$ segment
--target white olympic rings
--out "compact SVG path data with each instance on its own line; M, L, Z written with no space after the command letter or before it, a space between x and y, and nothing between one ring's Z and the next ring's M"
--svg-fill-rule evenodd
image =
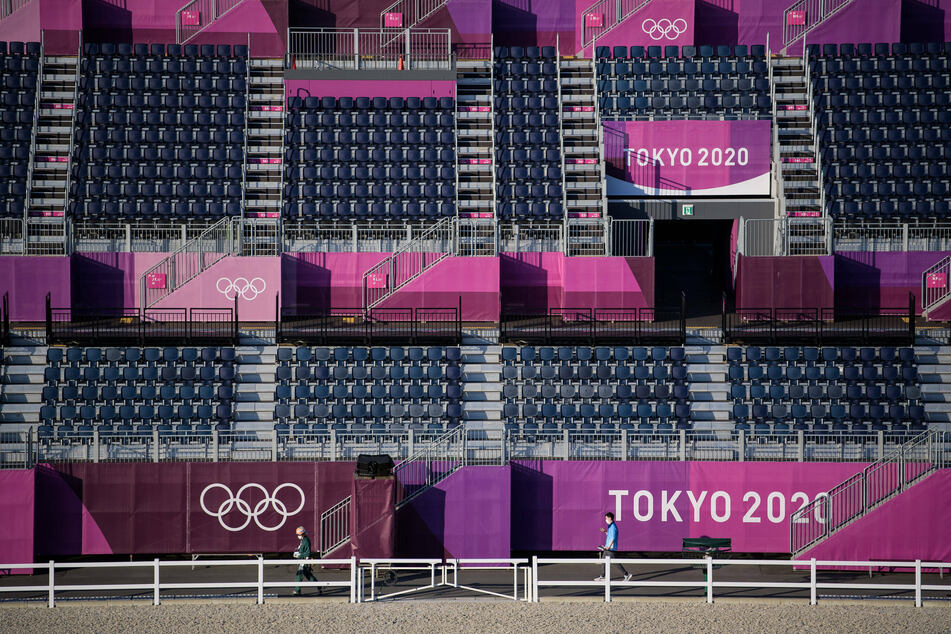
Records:
M250 281L246 278L242 277L238 277L232 280L226 277L218 278L216 285L217 290L225 296L229 301L233 301L237 295L246 300L251 301L257 298L266 288L266 281L259 277L254 277Z
M654 40L669 39L674 39L687 31L687 22L681 18L671 20L667 18L662 18L658 20L647 18L642 23L642 30ZM673 38L669 35L673 33Z
M244 485L234 494L227 485L220 483L213 483L205 487L200 496L199 502L203 511L210 516L217 518L222 527L231 532L237 532L243 530L253 520L260 529L273 532L282 528L289 517L297 514L303 509L305 502L305 496L303 490L294 483L285 483L278 486L274 489L273 494L269 494L265 487L257 483L249 483ZM205 503L205 497L208 492L216 487L225 491L228 497L219 505L217 511L209 510ZM300 502L296 509L289 511L286 505L278 499L278 493L285 488L290 488L296 491L300 497ZM264 526L258 518L271 507L282 518L276 526ZM249 503L242 498L242 494L247 490L252 488L261 491L264 496L252 509ZM234 508L245 516L245 521L239 526L233 527L224 522L224 516L230 513Z

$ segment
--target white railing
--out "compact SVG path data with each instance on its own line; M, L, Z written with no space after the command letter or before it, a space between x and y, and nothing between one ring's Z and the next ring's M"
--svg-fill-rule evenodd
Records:
M0 0L0 19L3 19L10 15L16 11L32 2L34 0Z
M392 29L334 28L290 28L288 32L288 52L287 67L292 68L305 68L351 70L397 70L401 68L408 70L452 70L452 32L448 29L405 29L402 33L394 34Z
M786 54L787 49L799 39L804 39L805 35L833 16L845 7L851 4L854 0L798 0L785 10L783 16L783 46L782 53Z
M398 0L380 12L380 29L387 28L392 32L398 29L405 29L412 28L447 4L448 0ZM401 24L397 27L388 27L386 23L386 14L401 14Z
M321 514L320 519L320 555L323 557L346 544L351 540L351 526L350 517L352 496L348 496Z
M47 584L25 585L8 584L0 585L0 596L5 593L28 593L43 592L47 597L47 605L51 608L56 607L56 593L83 591L113 592L118 591L151 591L153 605L161 605L162 590L230 590L239 591L256 590L256 604L264 604L265 589L298 587L311 588L349 588L349 599L351 603L357 602L357 558L339 559L282 559L266 560L259 557L251 560L202 560L201 567L254 568L254 575L238 581L197 582L178 579L162 581L162 570L193 568L195 564L190 560L159 560L132 562L91 562L83 561L0 564L0 570L21 570L46 571ZM147 582L98 584L57 582L56 571L64 569L76 570L93 569L149 569L153 571L152 580ZM303 564L322 566L346 566L349 573L347 580L333 581L296 581L292 579L277 581L265 579L265 566L297 566ZM127 580L129 576L123 575L123 580Z
M528 559L483 558L439 559L416 558L412 559L361 559L358 577L358 602L373 602L441 588L451 588L510 600L529 602L531 595L531 570ZM512 594L460 583L460 572L465 571L493 572L505 574L510 570L512 575ZM377 588L396 580L400 571L411 571L421 584L401 590L384 593ZM502 583L492 582L488 587L498 587ZM522 579L521 593L519 586L520 571ZM369 594L365 591L369 576Z
M26 189L24 203L24 218L28 218L31 210L32 202L32 192L34 168L36 157L36 142L41 100L43 76L44 70L43 37L43 33L41 30L41 49L38 64L37 76L35 90L35 97L33 117L31 129L31 135L26 183ZM69 199L69 193L66 191L66 198Z
M75 145L75 136L76 122L78 107L78 96L80 80L82 76L83 42L82 31L78 31L78 37L79 41L78 46L77 56L75 60L75 71L72 102L72 109L70 112L70 128L69 139L68 160L64 194L64 201L63 210L65 216L69 213L70 189L72 181L73 165Z
M858 519L937 470L951 465L942 442L943 432L927 431L901 445L897 449L831 489L793 513L790 519L790 550L797 557L841 529Z
M629 257L649 257L653 255L654 219L623 219L609 218L609 238L608 243L611 248L610 255Z
M234 241L234 226L230 217L221 219L195 238L189 241L177 250L142 274L139 280L142 307L149 308L170 295L222 259L233 253ZM155 287L149 287L149 280L154 276L165 276Z
M809 590L809 605L817 605L819 598L819 590L879 590L914 592L914 604L919 607L923 604L923 592L947 592L948 584L924 584L922 578L923 572L936 570L940 573L951 566L950 562L901 561L761 560L739 559L716 559L709 557L686 559L638 559L614 558L608 559L532 558L532 602L540 602L540 588L594 588L603 591L604 602L611 602L613 590L642 588L703 589L706 603L714 604L715 588ZM819 582L817 570L830 567L835 569L846 567L868 570L875 568L909 568L914 570L914 583L863 583L855 581L854 574L843 575L841 582L827 575ZM809 581L764 581L760 571L749 577L742 577L743 566L789 568L793 571L808 569ZM562 570L557 579L540 579L540 565L583 566L585 579L566 579ZM657 567L678 567L691 566L703 571L703 579L664 578L656 573ZM644 566L650 567L651 574L645 579L636 578L631 580L611 579L611 567L619 564L632 571ZM731 566L741 567L739 572L731 572L723 581L715 578L715 569ZM588 572L599 570L603 579L592 581Z
M767 66L771 106L772 154L772 170L777 189L776 194L778 205L776 217L785 218L787 214L786 209L786 203L778 129L778 122L776 96L776 88L774 76L774 65L771 53L767 42Z
M378 305L454 252L454 239L456 219L447 217L442 219L409 242L401 245L398 249L365 272L362 279L363 309L368 310Z
M20 218L0 218L0 255L22 255L26 253L26 223L22 217Z
M511 253L534 252L563 252L564 248L563 243L564 226L563 222L539 224L522 224L511 222L499 223L499 240L498 251Z
M746 257L793 255L831 255L833 251L832 244L832 223L830 218L803 218L790 217L767 219L743 219L742 240L738 240L738 252Z
M922 311L929 311L947 299L951 292L949 288L948 281L951 276L951 256L947 256L923 272L922 277Z
M181 45L186 43L222 16L241 4L245 0L191 0L176 11L176 42Z
M612 30L633 14L649 4L652 0L600 0L587 8L582 12L581 21L583 28L582 48L592 45L596 39ZM602 26L589 26L587 16L591 14L599 17ZM596 57L592 51L592 60Z
M825 199L824 176L821 163L820 136L817 122L812 79L808 53L804 46L803 55L804 79L806 87L807 103L807 110L810 122L810 130L813 148L813 167L815 172L819 198L820 212L824 218L827 214Z

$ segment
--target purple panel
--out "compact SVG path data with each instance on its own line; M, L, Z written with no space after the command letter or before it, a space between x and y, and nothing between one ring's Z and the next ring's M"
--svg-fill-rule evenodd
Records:
M255 56L282 57L286 51L286 45L282 33L286 33L287 19L287 2L269 2L270 12L260 0L244 0L241 4L214 22L188 42L192 44L209 44L250 45L249 54ZM272 15L278 18L278 22L273 21Z
M458 306L461 300L463 321L486 321L497 322L499 318L500 296L499 258L461 257L448 257L402 288L390 299L380 305L384 308L402 308L409 307L432 308L448 308Z
M576 0L551 0L544 2L532 2L528 0L496 0L492 5L492 28L495 44L505 46L554 46L559 43L562 55L574 55L577 51L575 43L575 29L576 17L579 13Z
M44 52L48 55L53 54L70 54L75 55L79 49L80 39L79 35L82 30L82 0L39 0L33 4L40 4L41 27L43 31Z
M736 305L741 308L832 308L836 302L834 269L836 260L831 256L755 257L738 256L736 281Z
M27 470L0 470L0 517L4 518L4 527L0 535L0 563L31 563L34 559L34 469ZM4 573L23 574L31 574L33 569L18 569L14 570L3 570Z
M594 45L607 47L640 45L645 47L650 46L676 46L680 47L693 44L695 27L695 0L654 0L630 16L619 25L596 39ZM576 44L580 51L582 32L582 11L593 3L588 1L576 14L576 31L578 38ZM590 56L592 52L590 43L584 51L585 56Z
M65 469L58 471L44 465L40 465L35 468L35 520L34 549L38 560L54 558L64 555L82 555L83 530L82 479L73 476Z
M951 469L943 469L933 474L805 553L802 558L814 558L822 560L857 561L911 561L916 560L943 562L951 560L951 542L947 538L947 528L951 523L951 501L947 495L951 482Z
M510 467L475 467L463 468L417 497L398 512L398 552L400 556L413 557L431 556L453 558L506 558L510 556L510 537L511 533L510 514Z
M70 307L70 259L65 257L6 256L0 256L0 295L9 291L12 321L45 321L45 298L49 292L54 307Z
M41 24L40 1L34 0L19 9L0 21L0 41L41 41Z
M841 252L835 255L836 302L838 306L857 306L874 311L881 307L903 307L908 305L908 293L915 295L917 313L921 312L921 285L923 272L951 253L946 252Z
M770 195L770 121L666 121L604 122L606 154L608 165L608 195L645 196Z
M407 97L411 96L422 97L456 97L456 82L448 80L400 80L396 78L389 81L369 80L289 80L285 82L287 95L302 97L344 96L357 97Z

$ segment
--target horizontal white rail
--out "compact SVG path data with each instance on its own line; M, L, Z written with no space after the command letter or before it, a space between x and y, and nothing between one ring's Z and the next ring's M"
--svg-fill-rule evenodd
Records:
M603 587L605 602L610 602L612 589L643 587L684 587L706 589L706 603L714 603L714 588L743 588L810 589L810 605L818 604L818 589L837 590L867 590L914 591L915 606L920 607L923 601L922 591L948 591L951 585L931 585L922 583L922 570L936 569L941 573L946 569L951 569L951 562L891 561L782 560L716 559L709 557L685 559L590 558L586 559L532 557L532 602L539 602L539 587ZM830 568L905 568L914 569L915 583L887 583L817 582L817 569ZM810 577L809 582L793 581L770 582L764 581L714 580L714 567L731 566L783 566L798 569L809 568ZM631 567L643 565L657 566L688 565L704 569L704 580L689 581L675 580L611 580L611 568L618 564ZM591 568L600 567L602 573L598 580L540 579L539 566L547 564L580 565Z

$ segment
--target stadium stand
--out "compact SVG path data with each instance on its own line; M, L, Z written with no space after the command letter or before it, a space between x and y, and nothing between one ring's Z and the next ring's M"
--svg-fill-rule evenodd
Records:
M0 217L22 216L27 193L29 165L36 104L40 47L38 42L0 42L0 66L3 109L0 131Z
M850 222L877 220L939 220L948 218L951 175L951 92L951 46L939 44L881 44L810 45L809 57L818 123L822 133L822 157L829 214Z
M162 435L210 435L212 429L227 430L230 425L235 376L235 348L107 348L51 347L47 352L38 434L40 438L91 438L95 427L101 436L156 432Z
M685 46L680 49L676 46L635 46L597 47L596 56L600 112L603 118L613 119L647 118L651 119L704 118L736 119L766 117L771 111L770 90L765 46Z
M75 216L94 219L209 218L241 214L247 98L247 46L230 46L159 44L91 44L86 44L77 116L76 146L71 187L72 211Z
M275 408L275 429L281 434L326 433L330 431L371 432L415 430L437 435L460 424L462 391L461 384L460 349L455 347L410 347L294 348L283 346L277 349Z
M288 218L355 219L417 219L455 215L455 101L448 97L390 97L340 97L290 97L288 101L289 145L286 151L285 213Z
M915 351L911 348L793 347L746 347L729 347L727 351L731 396L734 401L733 413L737 429L773 434L801 430L813 432L858 433L885 431L895 434L918 433L925 430L924 411Z
M602 431L633 430L641 434L668 433L681 429L690 429L690 393L684 348L604 347L505 347L501 348L505 429L518 435L558 432L563 430Z
M554 47L498 47L495 52L494 82L496 135L497 193L501 218L539 219L563 217L562 164L559 113L557 60Z

